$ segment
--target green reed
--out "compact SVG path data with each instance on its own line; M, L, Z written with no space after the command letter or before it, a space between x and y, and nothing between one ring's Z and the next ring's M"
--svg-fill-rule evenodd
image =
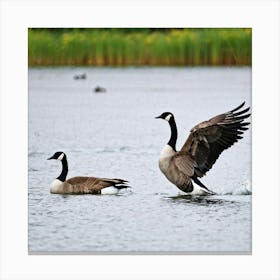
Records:
M202 28L194 29L190 29L89 29L29 29L28 36L28 57L29 65L84 65L103 66L108 65L112 66L143 65L188 65L192 66L199 65L251 65L252 47L252 33L250 28Z

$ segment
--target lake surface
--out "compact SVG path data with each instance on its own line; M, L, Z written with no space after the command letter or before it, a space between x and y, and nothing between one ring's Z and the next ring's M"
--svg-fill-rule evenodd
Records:
M156 68L29 68L29 184L28 188L29 204L29 253L184 253L250 253L252 248L251 231L251 126L241 141L223 153L213 167L201 181L218 194L210 197L188 197L181 192L165 178L158 168L158 158L162 148L169 141L170 129L166 122L153 118L165 111L173 112L178 126L177 150L183 145L191 128L200 122L234 108L244 101L251 105L251 67L219 68L154 67ZM62 151L67 154L69 166L68 178L80 175L128 179L132 188L128 190L122 190L119 195L56 195L49 192L51 182L61 173L61 162L45 160L57 151ZM87 80L74 80L73 75L87 73ZM92 90L98 85L104 87L108 90L104 93L96 93Z

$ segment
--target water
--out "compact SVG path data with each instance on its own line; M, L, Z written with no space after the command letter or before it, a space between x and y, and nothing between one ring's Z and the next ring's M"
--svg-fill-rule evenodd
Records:
M34 253L82 253L139 253L143 252L164 253L251 253L251 127L240 142L224 152L202 182L218 194L210 197L197 197L191 198L183 194L165 178L158 168L158 159L160 151L169 139L170 131L167 123L153 118L166 110L174 113L178 127L178 149L182 146L190 130L194 125L215 115L232 109L244 101L251 104L251 68L173 68L30 68L29 76L29 252ZM51 181L58 176L61 170L60 162L45 160L57 151L63 151L68 155L69 167L68 178L79 175L122 178L130 181L131 190L124 190L118 195L105 196L83 195L56 195L48 193ZM74 80L73 75L87 72L87 80ZM106 87L107 93L95 93L93 90L96 85Z

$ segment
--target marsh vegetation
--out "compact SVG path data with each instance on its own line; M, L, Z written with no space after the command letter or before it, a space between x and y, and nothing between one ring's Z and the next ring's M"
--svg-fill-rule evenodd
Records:
M29 65L82 65L103 66L107 65L112 66L126 66L131 65L138 66L143 65L166 66L178 66L187 65L191 66L204 65L251 65L251 55L252 33L251 29L239 28L197 28L175 29L128 29L56 29L36 29L30 28L28 34L28 57Z

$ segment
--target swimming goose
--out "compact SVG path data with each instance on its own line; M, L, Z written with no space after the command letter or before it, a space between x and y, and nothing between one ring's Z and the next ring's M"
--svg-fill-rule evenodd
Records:
M244 101L241 105L230 111L216 116L206 121L202 122L191 129L187 139L180 151L176 151L177 133L177 129L175 119L173 114L169 112L165 112L156 118L164 119L169 123L171 130L171 136L169 141L160 154L159 163L159 168L169 181L176 185L183 192L193 195L208 195L215 194L200 182L199 178L204 176L212 167L222 152L232 146L234 143L243 138L241 135L248 129L249 122L243 121L251 115L247 113L251 107L239 111L245 105Z
M78 79L86 79L87 77L86 73L84 73L82 74L73 75L75 76L73 78L77 80Z
M130 187L126 184L128 181L120 179L113 179L90 177L84 177L80 176L71 178L67 180L66 179L68 172L68 164L66 154L63 152L57 152L47 160L55 159L62 162L62 171L60 175L53 181L51 185L50 192L56 194L117 194L120 189L126 188Z
M94 88L94 92L98 93L102 93L106 92L106 89L103 87L97 86Z

